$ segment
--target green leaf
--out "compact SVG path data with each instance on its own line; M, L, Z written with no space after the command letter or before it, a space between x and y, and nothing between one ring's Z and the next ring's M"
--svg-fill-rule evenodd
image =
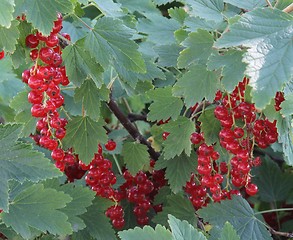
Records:
M140 18L138 22L138 26L137 27L139 32L144 33L148 35L148 41L150 41L159 46L164 45L171 45L175 43L176 43L175 37L174 36L174 32L178 29L180 28L180 24L175 20L166 18L158 14L148 14L148 18Z
M117 238L111 224L110 225L109 219L105 214L106 209L110 207L110 206L114 204L111 200L105 199L99 197L97 198L96 198L91 206L87 208L87 212L80 216L83 220L86 226L86 228L80 232L84 232L84 234L89 233L91 237L95 239L102 240L117 240Z
M13 14L12 14L14 10L14 0L2 0L0 3L0 9L2 9L2 11L0 13L0 25L4 27L9 28L11 26L11 22L13 19Z
M150 112L148 114L148 120L153 121L160 120L164 120L164 121L170 118L170 117L174 120L176 120L180 114L181 111L183 106L183 103L181 99L177 97L172 96L172 87L170 86L171 87L162 88L158 88L154 90L149 91L148 94L149 98L154 101L150 106L149 108Z
M17 40L19 37L19 31L17 27L19 23L18 21L14 20L11 22L11 26L8 28L0 26L0 49L4 49L6 51L11 53L15 51L17 42Z
M214 108L209 108L211 109L206 109L200 116L198 120L201 122L201 130L204 134L205 142L209 145L210 145L218 141L219 139L218 135L221 129L221 125L218 119L217 120L214 114Z
M0 161L1 165L0 172L1 179L0 194L0 208L7 213L8 209L8 180L15 180L22 183L26 180L37 182L40 180L51 178L62 175L60 171L56 169L54 165L50 163L49 159L45 158L43 154L32 149L31 145L27 144L17 141L19 135L21 131L21 125L0 125Z
M293 93L290 94L286 95L285 96L285 101L280 104L282 105L280 105L282 109L280 111L283 116L288 117L293 114L293 107L292 109L293 103Z
M67 46L63 51L62 55L66 69L66 73L72 83L74 83L79 88L84 81L84 80L89 77L93 79L98 87L102 86L102 82L101 74L103 70L100 65L93 60L90 56L89 52L85 50L84 44L84 40L82 39L76 42L75 44Z
M224 34L215 44L216 47L230 47L242 45L249 48L243 60L248 63L246 74L250 76L250 84L253 88L252 93L252 98L256 105L256 107L261 109L265 107L275 95L275 92L280 91L285 83L290 81L292 77L292 70L291 65L286 63L293 61L293 45L292 41L293 31L293 17L279 10L266 8L264 9L257 9L245 14L234 24L230 26L230 31Z
M179 54L182 49L182 47L181 47L176 44L171 44L173 45L166 45L158 46L154 47L154 49L159 56L158 63L160 66L169 67L176 67L177 65L177 60L179 56Z
M56 189L59 190L69 195L72 199L72 201L67 204L65 208L62 209L62 212L66 214L68 217L68 221L71 225L72 228L74 232L76 232L85 228L86 226L84 222L80 217L80 215L84 214L87 210L86 208L90 206L95 196L95 192L88 188L80 186L75 186L72 184L66 184Z
M62 27L63 25L62 32L65 32L69 34L71 38L71 42L75 43L77 41L86 36L86 35L89 31L89 29L83 27L82 23L79 21L76 20L72 22L63 21ZM82 18L82 20L88 24L90 24L90 20L85 18Z
M95 3L98 8L105 16L110 17L114 17L112 18L124 16L124 14L121 8L121 5L117 3L115 3L111 0L94 0Z
M73 147L76 153L79 154L79 157L84 163L89 164L93 158L98 149L98 143L104 143L108 140L105 130L101 124L93 120L87 116L83 117L81 116L77 116L72 118L69 122L66 127L67 133L65 137L62 142L63 142L64 146L68 148Z
M193 32L198 30L201 29L209 31L212 31L220 29L225 28L226 24L226 23L219 22L221 23L217 23L214 21L208 20L197 17L194 17L188 16L185 20L184 24L186 25L188 31Z
M191 153L191 147L190 136L195 130L195 126L193 122L189 119L185 117L180 116L176 121L171 121L165 125L164 126L164 130L170 133L170 134L164 142L163 141L164 148L163 150L165 159L170 159L176 156L178 156L184 151L188 157Z
M224 5L223 0L212 0L208 1L202 0L186 0L186 3L189 4L192 8L190 15L198 16L198 17L217 22L222 22L223 18L221 12L224 11Z
M228 222L226 222L224 226L222 231L221 236L219 239L220 240L240 240L240 238L237 233L234 227Z
M129 170L132 175L134 175L140 170L144 167L143 166L149 163L150 156L149 155L147 146L136 142L127 142L123 145L122 154L123 158L128 170Z
M190 178L192 172L196 170L197 162L195 154L191 154L190 158L184 154L179 155L181 156L177 156L167 161L165 161L162 156L156 164L159 164L160 168L166 168L166 172L165 176L168 181L168 182L173 193L177 193L183 190L182 189L182 188Z
M30 135L31 133L35 133L36 129L36 123L38 119L33 117L32 117L30 108L31 108L30 104L28 104L27 98L28 94L28 91L22 91L24 92L19 92L12 100L10 103L10 107L14 109L17 113L14 119L16 123L21 123L22 125L22 130L20 135L18 136L22 137L26 137Z
M178 219L171 215L168 215L169 220L168 221L172 232L173 238L175 240L207 240L207 238L200 232L196 229L190 224L186 221L182 221Z
M246 64L242 62L244 51L231 50L227 50L229 51L219 54L214 54L209 57L208 64L208 69L210 70L214 70L218 69L222 67L222 73L223 79L222 77L221 82L226 90L229 92L232 92L237 84L242 81L244 76L244 72L246 68Z
M145 240L170 240L172 237L172 235L170 231L163 226L159 225L157 225L154 230L153 228L149 226L145 226L142 228L136 227L133 229L122 231L119 232L118 235L121 239L122 240L138 240L136 239Z
M183 96L185 97L184 101L187 107L192 107L195 103L200 102L205 98L206 100L213 101L216 91L220 89L219 82L217 79L217 73L213 71L209 71L203 66L198 65L190 67L189 71L184 74L178 81L175 85L173 89L173 93L177 96Z
M167 197L167 205L163 207L163 211L158 213L154 218L153 221L160 224L167 225L168 215L169 214L173 215L175 217L181 220L185 220L188 222L193 225L197 223L197 217L196 217L194 208L190 201L186 198L180 195L172 195Z
M9 213L2 213L2 220L7 226L11 227L24 238L29 239L31 235L30 226L44 232L48 231L53 234L65 235L73 232L70 225L67 221L68 217L60 209L64 208L72 199L70 196L62 192L59 192L54 189L45 189L42 184L35 184L23 190L12 199L9 207Z
M241 239L250 240L256 240L254 239L263 240L267 240L272 239L270 234L262 222L261 223L262 219L258 217L260 216L255 214L251 208L246 200L239 196L235 196L230 200L226 200L219 203L211 203L207 206L197 211L200 217L202 217L205 221L209 222L213 226L223 228L225 223L229 221L236 230Z
M134 31L124 25L122 21L115 19L105 17L98 20L95 26L85 38L85 47L93 58L95 58L103 67L107 68L109 63L113 65L115 63L122 65L126 69L135 72L143 73L146 72L145 64L143 59L141 55L137 50L138 46L131 38L134 33Z
M57 12L64 13L69 13L73 12L73 3L69 0L52 0L48 1L30 0L22 0L17 2L17 7L15 11L15 16L20 15L25 12L26 18L28 22L32 23L33 27L37 29L45 35L49 35L53 27L53 23L57 18Z
M196 63L200 63L204 64L207 62L208 58L214 50L212 49L213 43L214 45L213 37L208 31L200 29L198 29L197 32L193 32L189 34L185 41L182 42L182 45L187 48L185 49L181 52L179 57L178 60L178 66L179 68L183 68L191 64Z
M252 0L241 1L235 0L224 0L224 2L229 3L241 9L249 10L250 11L258 7L261 7L266 5L266 1Z
M261 200L265 202L274 202L286 200L289 194L293 189L293 176L288 173L283 173L278 165L271 159L267 157L266 159L263 159L261 166L255 169L254 176L255 174L254 180L257 185L259 189L259 195Z
M10 100L18 93L23 89L24 85L20 80L15 73L13 69L11 58L7 55L5 58L0 61L1 76L0 77L0 101L2 104L9 105Z
M293 157L292 159L293 153L293 126L292 121L293 121L291 116L289 117L284 118L280 116L279 117L277 120L277 125L279 137L279 142L282 143L283 152L285 161L289 166L293 166Z
M188 14L183 8L175 7L176 8L172 8L168 9L168 14L169 12L170 17L178 21L179 23L184 24L184 21L188 15Z
M97 88L95 83L90 79L86 80L85 80L81 87L76 89L75 92L74 98L76 102L82 102L87 116L91 117L93 119L99 119L100 115L101 100L101 96L105 95L109 96L109 91L110 90L105 87L101 89Z
M141 14L146 15L149 13L155 13L160 14L160 12L152 0L147 0L139 1L139 2L136 0L119 0L118 2L122 4L122 7L126 8L129 12L138 12Z
M165 5L165 4L173 2L175 0L153 0L153 2L157 5Z

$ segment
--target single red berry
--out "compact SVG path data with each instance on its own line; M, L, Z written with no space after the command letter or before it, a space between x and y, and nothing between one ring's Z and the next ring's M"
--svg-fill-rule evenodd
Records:
M55 47L59 42L58 36L56 34L53 34L49 35L45 42L48 47Z
M36 48L38 46L39 42L39 40L35 35L31 34L27 36L25 40L26 46L30 48Z
M57 161L62 161L65 155L64 151L62 150L64 149L58 148L57 148L53 150L51 154L52 159L53 159Z
M202 135L200 133L194 132L196 133L192 133L190 137L190 139L191 143L196 145L200 143L203 139Z
M112 140L107 140L109 141L105 144L105 148L109 151L111 151L115 150L116 146L116 142Z
M252 183L248 183L246 187L245 188L247 194L251 196L255 195L258 191L258 189L257 185L256 185Z
M5 57L5 53L3 49L1 52L0 50L0 60L4 58Z
M46 64L50 65L53 61L53 56L54 52L51 48L45 47L44 47L40 49L39 56L42 61Z
M162 136L163 140L166 140L167 138L170 134L169 132L163 132Z
M43 99L43 93L36 91L33 90L29 92L28 97L28 101L33 104L42 103Z

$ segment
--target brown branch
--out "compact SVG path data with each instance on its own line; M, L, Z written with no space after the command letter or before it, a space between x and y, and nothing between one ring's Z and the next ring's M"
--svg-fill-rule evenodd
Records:
M140 121L147 121L147 119L146 115L139 114L130 113L128 114L128 118L131 122Z
M139 132L126 116L121 110L115 101L111 98L109 102L107 104L112 113L113 113L124 127L132 137L133 139L138 141L142 144L146 145L148 147L148 151L152 159L156 160L159 158L160 154L154 150L151 146L151 145Z
M292 3L284 9L283 8L283 12L289 13L293 11L293 3Z

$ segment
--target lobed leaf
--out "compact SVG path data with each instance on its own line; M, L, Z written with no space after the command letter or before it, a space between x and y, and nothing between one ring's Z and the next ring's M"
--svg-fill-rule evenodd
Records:
M32 149L32 145L27 144L17 141L19 135L21 131L21 125L0 125L0 166L1 164L0 173L1 178L0 193L0 207L3 211L7 212L9 207L8 202L8 180L15 180L22 183L26 180L34 182L37 182L41 180L55 177L61 175L61 173L43 154Z
M190 136L195 130L195 126L193 122L189 119L185 117L181 116L176 120L175 121L171 121L165 125L164 126L164 130L170 133L170 134L167 138L163 143L164 149L163 148L164 158L166 159L170 159L176 156L179 156L184 151L187 156L190 156L191 152L191 147Z
M0 49L4 49L7 52L13 53L16 49L17 40L19 37L20 33L17 27L19 23L15 20L14 19L11 23L10 27L8 28L1 26L0 27Z
M174 86L173 91L174 96L183 96L185 97L184 101L187 107L191 107L197 103L202 101L205 97L206 100L213 101L216 91L220 89L219 82L217 79L217 72L207 70L204 66L198 65L190 67L189 71L184 74L177 82Z
M183 68L195 63L205 64L207 62L208 58L214 51L212 48L214 43L213 37L208 31L200 29L198 29L197 32L191 32L185 40L180 44L187 48L180 52L180 55L178 59L178 66L179 68Z
M81 86L85 79L89 77L94 80L97 86L100 87L103 81L101 75L103 70L99 64L94 61L90 56L89 52L85 50L84 45L84 40L82 39L76 42L75 44L67 46L63 51L62 55L65 67L66 67L66 73L72 83L74 83L77 87Z
M105 17L99 19L94 27L86 37L84 46L91 56L95 59L105 68L110 64L116 63L121 64L125 69L140 73L146 73L145 63L141 55L137 50L138 46L135 42L130 39L134 33L134 31L124 25L122 21L115 19Z
M33 27L37 29L45 35L49 35L53 27L53 23L57 18L57 12L64 13L73 13L73 6L72 1L68 0L46 0L42 1L36 0L16 0L16 7L14 15L20 16L24 13L28 22L32 23Z
M181 156L177 156L167 161L163 159L163 157L156 162L156 163L159 167L159 169L166 168L166 172L165 176L168 181L168 182L173 193L177 193L180 192L190 178L191 173L195 171L197 164L197 162L196 155L192 153L190 157L184 154L179 155ZM157 166L156 169L158 169Z
M181 99L177 97L172 96L172 87L167 87L165 88L158 88L154 90L149 91L147 94L152 101L153 99L153 103L149 106L148 120L153 121L157 121L162 120L164 121L170 118L174 120L176 120L180 114L181 111L183 106L183 103Z
M199 216L212 225L216 227L222 228L228 220L234 228L241 239L250 240L256 240L254 239L263 240L267 240L272 239L271 235L262 222L258 215L256 215L249 205L248 202L239 196L235 196L230 200L226 200L219 203L211 203L206 207L199 210L198 211Z
M173 238L175 240L207 240L207 238L200 232L196 229L190 224L186 221L182 221L178 219L171 215L168 215L168 221L172 232Z
M9 28L11 26L11 22L13 19L14 4L14 0L2 0L0 3L0 9L5 9L5 11L0 11L0 25L4 27Z
M90 163L98 149L98 143L104 143L108 140L105 130L102 125L94 120L87 116L84 117L80 116L74 116L69 122L66 127L67 134L66 135L62 142L65 148L69 148L73 147L74 151L78 154L80 159L86 164Z
M41 184L35 184L24 189L14 197L9 205L9 213L2 213L2 221L9 227L11 227L24 238L29 239L31 235L31 227L35 228L43 232L47 231L53 234L65 235L72 233L71 225L67 222L68 218L60 209L64 208L72 199L70 196L62 192L59 192L54 189L46 188Z
M150 159L148 151L147 146L136 142L127 142L123 145L122 154L123 158L129 172L133 175L135 175L138 171L143 169L143 166L149 164L149 159Z
M243 15L236 23L231 25L230 31L224 34L215 44L216 47L232 47L242 45L249 48L243 60L248 64L246 72L250 77L250 84L253 88L252 93L252 98L255 103L257 108L263 109L270 101L274 96L276 92L281 90L284 84L292 79L292 75L293 69L291 65L286 63L293 61L293 45L292 41L293 31L293 17L279 10L266 8L264 9L257 9Z

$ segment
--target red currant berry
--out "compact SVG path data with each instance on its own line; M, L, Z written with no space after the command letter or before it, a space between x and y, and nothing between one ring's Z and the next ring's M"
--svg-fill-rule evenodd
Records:
M111 151L115 150L116 146L116 142L112 140L107 140L109 141L105 144L105 148L109 151Z
M248 183L246 187L245 188L247 194L251 196L255 195L258 191L258 189L257 185L256 185L252 183Z
M36 48L38 46L39 42L39 40L35 35L31 34L27 36L25 40L26 46L30 48Z
M57 148L53 150L51 154L52 159L53 159L57 161L62 161L65 155L64 151L62 150L64 149L58 148Z
M1 60L5 57L5 53L3 49L1 52L0 50L0 60Z

